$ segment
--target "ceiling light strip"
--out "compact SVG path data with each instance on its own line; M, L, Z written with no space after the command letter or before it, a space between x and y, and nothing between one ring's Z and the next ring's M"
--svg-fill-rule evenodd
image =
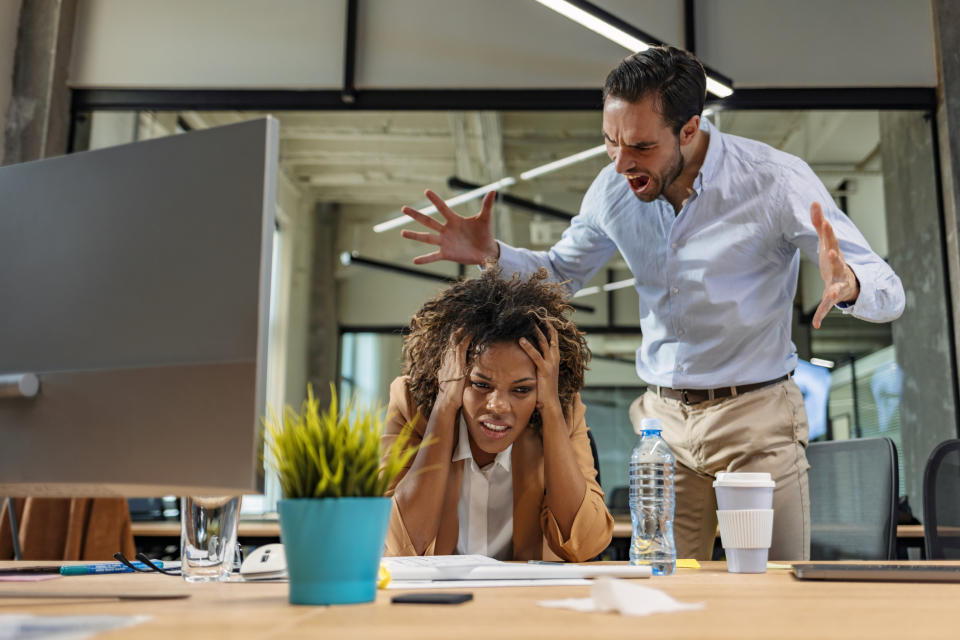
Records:
M635 280L632 278L605 284L601 286L592 286L583 288L574 293L572 297L582 297L599 293L612 291L630 287L634 285Z
M559 169L605 153L606 149L605 145L602 144L597 146L561 159L521 173L520 179L526 181Z
M535 0L540 4L564 16L622 46L632 53L640 52L663 43L648 34L585 0ZM703 65L707 74L706 89L721 98L725 98L733 93L732 80Z
M530 180L545 174L599 155L605 152L605 144L597 146L522 173L519 178L524 181ZM513 185L518 181L513 177L507 177L456 196L445 201L448 206L452 207L483 196L489 192ZM405 214L395 218L378 224L373 227L374 232L381 233L405 225L413 220ZM432 205L418 210L425 215L437 213L437 206Z

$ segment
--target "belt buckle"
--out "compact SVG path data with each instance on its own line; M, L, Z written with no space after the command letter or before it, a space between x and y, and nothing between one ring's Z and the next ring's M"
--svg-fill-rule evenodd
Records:
M692 406L694 403L689 400L688 393L688 389L681 389L681 400L685 405Z

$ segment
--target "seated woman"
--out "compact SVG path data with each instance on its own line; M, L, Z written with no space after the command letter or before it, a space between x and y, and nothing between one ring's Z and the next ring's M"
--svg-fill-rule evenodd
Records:
M404 375L393 382L382 452L392 443L407 422L416 419L410 445L426 441L387 494L394 497L385 555L479 554L507 560L550 559L585 561L604 551L612 538L613 522L598 484L579 392L590 353L581 332L564 316L570 309L560 285L546 283L543 270L528 280L503 280L498 268L488 268L476 279L456 283L423 306L413 317L404 345Z

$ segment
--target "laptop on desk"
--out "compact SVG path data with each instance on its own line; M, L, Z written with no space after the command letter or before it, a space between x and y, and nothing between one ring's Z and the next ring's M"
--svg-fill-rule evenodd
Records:
M923 562L852 562L848 563L836 562L821 563L817 562L792 563L792 570L796 578L807 580L862 581L911 582L960 582L960 563L946 564Z

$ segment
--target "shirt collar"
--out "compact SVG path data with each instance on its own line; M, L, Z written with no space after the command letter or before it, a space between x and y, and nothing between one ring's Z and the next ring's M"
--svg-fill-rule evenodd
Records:
M705 117L701 116L700 123L700 130L707 133L709 136L708 148L702 165L693 186L695 191L699 192L703 185L708 182L715 176L720 163L720 158L722 154L722 133Z
M461 412L459 423L459 427L458 444L453 454L452 461L455 462L462 460L474 460L470 446L468 430L465 419ZM511 461L512 443L507 449L497 454L494 460L494 464L499 466L507 471L511 471L512 467Z

